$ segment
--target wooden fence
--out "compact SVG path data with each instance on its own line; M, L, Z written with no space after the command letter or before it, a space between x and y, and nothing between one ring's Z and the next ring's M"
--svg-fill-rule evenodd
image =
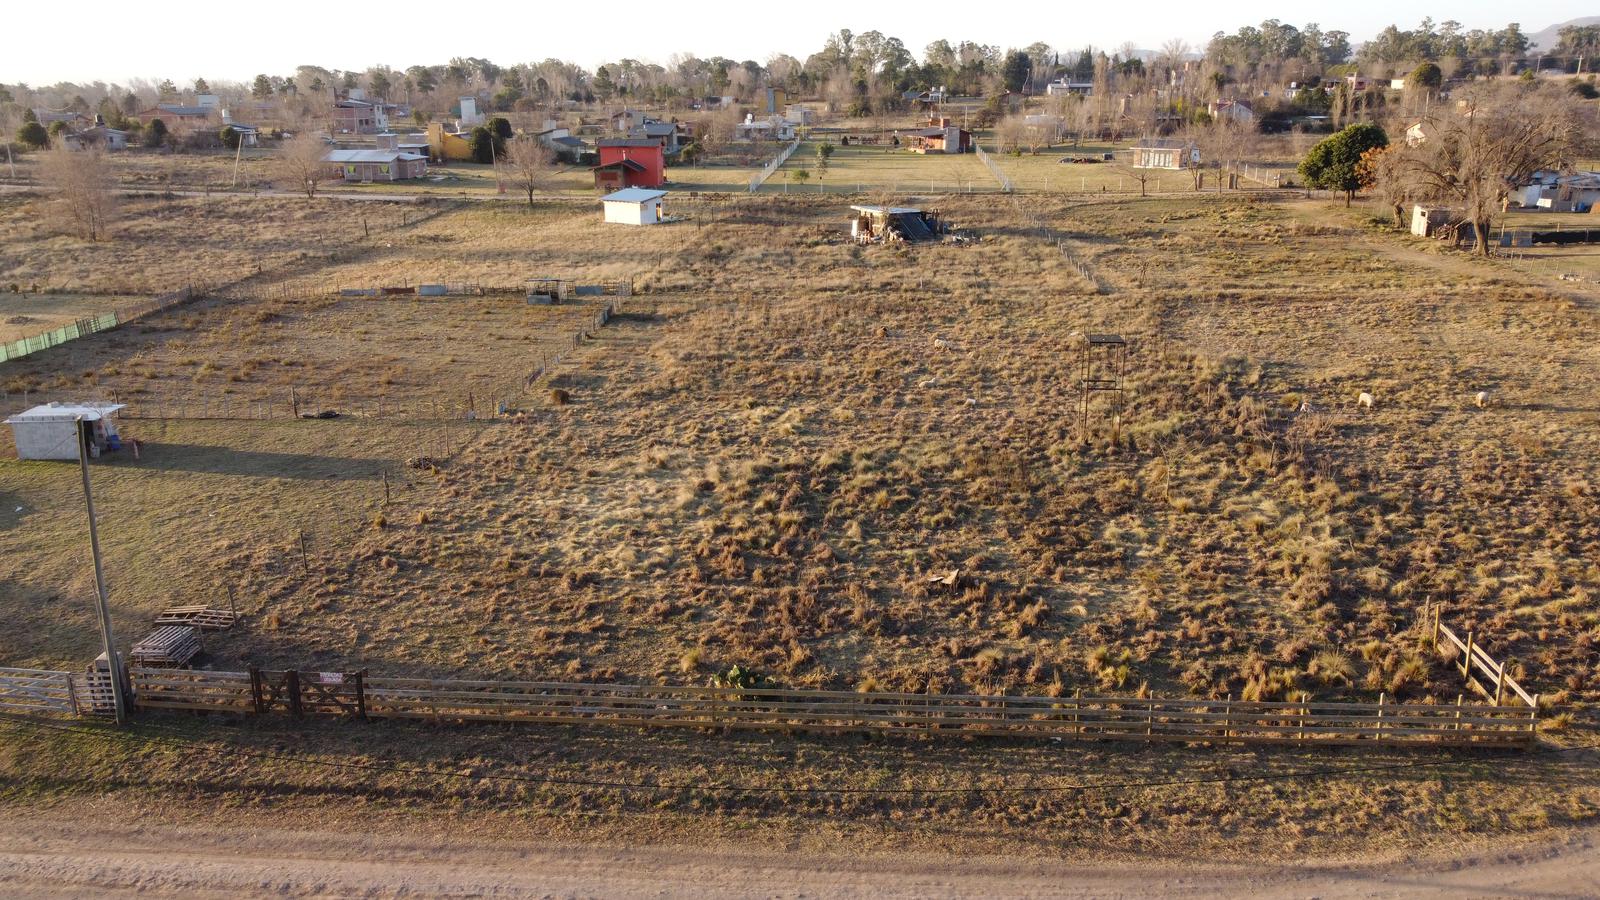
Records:
M1447 647L1460 654L1454 664L1469 686L1476 692L1497 706L1503 705L1507 697L1507 691L1522 704L1535 709L1539 707L1539 694L1531 695L1508 674L1506 664L1494 660L1475 640L1475 633L1469 629L1464 640L1447 626L1441 623L1439 606L1434 606L1432 612L1431 644L1437 652L1442 639Z
M544 682L513 682L369 677L365 672L301 672L290 670L215 672L135 668L130 671L138 709L170 709L258 714L554 724L824 732L865 732L883 735L977 736L1194 743L1531 748L1537 740L1538 709L1481 704L1361 703L1329 702L1251 702L1224 700L910 694Z
M75 689L72 675L66 672L16 668L0 668L0 712L29 714L48 713L79 714L79 708L75 698Z

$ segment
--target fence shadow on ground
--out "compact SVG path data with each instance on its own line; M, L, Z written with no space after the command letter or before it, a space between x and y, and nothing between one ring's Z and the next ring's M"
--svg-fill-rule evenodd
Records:
M346 480L378 480L393 463L385 459L238 449L225 446L142 442L139 460L135 461L129 451L114 459L107 458L113 466L172 472L313 480L325 480L331 477Z

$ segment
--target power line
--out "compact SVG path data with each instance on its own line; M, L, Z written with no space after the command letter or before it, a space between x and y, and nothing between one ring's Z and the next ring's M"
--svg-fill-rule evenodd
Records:
M1285 772L1190 778L1152 779L1088 784L1046 785L1033 784L942 788L882 788L795 786L783 787L689 783L675 784L547 776L500 772L472 773L374 763L322 759L229 746L206 745L192 740L62 725L1 713L0 720L8 725L55 731L99 739L107 743L123 739L177 747L218 756L233 756L338 769L443 778L500 781L570 787L592 787L672 793L757 794L920 796L1100 793L1133 789L1274 782L1423 769L1438 769L1477 764L1476 758L1451 758L1360 766L1307 768ZM1510 758L1547 757L1600 748L1600 742L1512 753ZM139 727L147 729L160 727L141 722Z

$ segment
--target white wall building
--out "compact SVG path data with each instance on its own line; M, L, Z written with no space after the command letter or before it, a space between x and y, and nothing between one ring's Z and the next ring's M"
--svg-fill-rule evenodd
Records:
M124 408L124 404L67 404L54 402L38 406L6 419L5 423L11 425L19 460L77 460L80 432L88 435L91 456L98 457L102 450L120 448L120 438L113 420L114 413Z
M608 223L631 225L654 225L664 221L663 207L666 191L642 188L625 188L601 198L604 212L604 221Z

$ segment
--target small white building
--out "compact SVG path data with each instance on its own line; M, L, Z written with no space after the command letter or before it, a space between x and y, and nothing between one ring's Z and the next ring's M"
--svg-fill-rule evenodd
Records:
M6 419L5 424L11 425L19 460L77 460L80 433L87 436L90 456L98 457L102 451L121 449L121 441L112 417L126 405L112 403L90 404L66 404L52 401Z
M643 188L624 188L601 198L606 223L633 225L650 225L662 223L665 219L663 212L664 201L667 191Z

